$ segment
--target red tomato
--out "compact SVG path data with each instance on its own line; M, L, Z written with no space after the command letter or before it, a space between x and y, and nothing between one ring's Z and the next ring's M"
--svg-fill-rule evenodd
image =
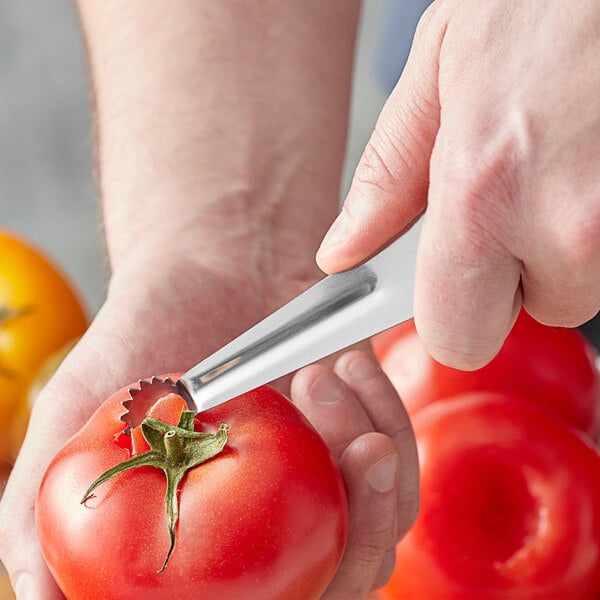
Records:
M420 458L422 505L415 526L397 546L396 570L381 595L385 600L438 598L443 599L559 599L595 598L600 594L600 457L583 435L537 406L518 397L488 393L472 393L441 403L436 403L419 413L413 420Z
M578 330L544 326L522 311L498 355L486 366L476 371L466 372L445 366L432 359L421 344L412 320L379 335L373 341L374 350L384 370L398 391L409 413L413 415L433 401L467 391L488 390L522 395L537 402L548 410L595 438L600 431L600 378L595 363L597 353Z
M179 514L174 549L164 570L158 574L170 544L165 507L166 476L158 469L146 466L125 471L99 486L87 502L79 504L89 484L108 469L132 457L131 438L122 434L122 400L127 397L126 389L120 390L103 404L80 431L56 455L43 478L36 506L36 522L41 547L49 568L67 599L211 599L303 600L320 598L336 571L344 549L347 533L347 503L343 481L327 446L294 405L272 388L265 386L196 416L195 431L218 432L222 422L228 425L228 440L221 453L187 472L179 487L178 502ZM177 424L182 410L181 398L170 394L153 413L171 425ZM146 448L135 433L137 452L145 452Z

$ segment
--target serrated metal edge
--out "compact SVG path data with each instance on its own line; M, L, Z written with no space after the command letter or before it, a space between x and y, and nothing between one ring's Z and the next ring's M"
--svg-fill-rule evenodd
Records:
M128 397L123 400L121 404L125 410L120 416L120 420L124 422L126 426L123 433L127 435L131 435L131 428L141 424L132 422L132 403L139 403L140 399L137 397L143 394L150 397L145 400L146 408L139 412L144 413L161 397L171 393L180 393L179 389L176 384L170 377L162 378L153 375L150 379L139 379L136 385L129 387L127 391Z

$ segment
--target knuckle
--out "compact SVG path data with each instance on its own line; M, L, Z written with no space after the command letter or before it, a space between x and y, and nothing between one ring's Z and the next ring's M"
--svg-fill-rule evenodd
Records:
M441 166L441 173L445 180L461 191L464 205L469 208L476 208L480 202L486 200L503 188L509 187L509 175L512 171L513 156L508 145L481 152L477 151L478 146L472 142L454 146L447 154Z
M437 31L442 30L446 19L448 4L445 0L438 0L431 3L422 14L417 24L414 36L414 45L428 44L434 31L437 38L438 36Z
M443 156L432 169L433 177L437 180L433 185L443 193L430 195L430 203L445 202L444 211L452 216L452 226L457 228L455 234L462 243L463 248L469 247L469 255L478 255L481 247L489 248L492 244L502 250L513 234L511 226L518 211L517 205L520 185L514 158L510 148L504 146L478 156L474 148L453 149L450 156Z
M375 188L380 191L386 192L395 179L388 150L385 145L381 140L382 136L380 130L375 130L371 138L368 142L363 153L362 158L357 167L355 174L355 182L364 188Z
M559 246L558 251L565 261L572 276L583 281L589 277L590 273L597 272L600 252L600 237L598 233L600 229L600 208L594 210L584 211L568 221L559 228Z
M539 123L524 110L516 108L506 115L492 123L487 113L479 111L469 118L460 133L449 123L440 129L432 164L432 172L444 183L445 189L458 200L453 204L467 223L480 222L511 223L520 211L519 202L530 184L530 177L537 159L534 151L535 141L539 134Z
M357 541L354 556L356 563L362 565L366 570L379 565L387 548L373 541L372 536L377 534L374 532L365 532Z
M417 136L412 134L408 129L401 134L394 130L394 125L390 123L384 125L378 124L367 144L355 172L354 179L355 186L364 193L374 189L380 194L393 196L403 173L417 171L420 164L427 158L419 153L422 149L422 144L417 143ZM346 208L351 212L351 205Z
M355 548L361 562L379 562L389 547L395 544L396 540L396 533L394 525L397 508L396 503L392 502L386 507L379 506L379 511L372 510L372 513L360 523L355 533Z

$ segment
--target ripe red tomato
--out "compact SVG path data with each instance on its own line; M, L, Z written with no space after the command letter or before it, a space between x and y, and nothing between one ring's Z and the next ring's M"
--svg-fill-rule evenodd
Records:
M600 431L600 378L595 363L597 353L578 330L544 326L522 311L498 355L486 366L476 371L466 372L445 366L432 359L421 344L412 320L379 335L373 341L373 347L383 369L395 386L409 413L413 415L433 401L467 391L486 390L519 394L536 401L547 409L595 438Z
M396 570L381 595L385 600L439 598L507 599L594 598L600 594L600 457L584 436L560 420L519 397L489 393L472 393L444 402L438 402L420 412L413 420L420 458L422 507L414 527L397 546Z
M131 438L138 456L148 448L135 429L132 438L123 434L122 402L127 396L126 389L120 390L103 404L79 432L59 452L50 465L41 484L36 507L36 522L41 547L49 568L67 599L209 599L304 600L320 598L336 571L344 549L347 533L347 503L343 481L327 446L295 406L274 389L264 386L196 416L194 431L219 432L223 422L228 425L227 442L220 453L187 472L179 487L178 500L179 517L176 528L174 549L164 570L160 573L170 543L165 506L165 476L161 470L146 466L128 470L101 484L84 504L79 503L91 482L108 469L132 457ZM178 424L183 404L181 398L171 395L160 401L152 416L172 425Z

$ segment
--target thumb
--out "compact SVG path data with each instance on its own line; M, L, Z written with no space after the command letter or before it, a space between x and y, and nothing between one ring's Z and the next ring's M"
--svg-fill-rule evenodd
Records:
M445 28L444 15L438 3L434 3L424 14L419 22L408 61L399 81L383 108L373 133L359 162L349 191L340 214L325 237L317 254L317 261L321 269L329 273L347 269L361 262L373 254L388 241L411 226L426 207L429 178L429 162L440 121L440 109L438 97L438 61Z
M65 600L63 596L47 568L39 547L35 526L35 504L38 486L48 461L55 450L55 443L51 436L46 434L46 426L37 429L38 435L28 434L12 472L0 503L0 557L10 578L17 600ZM39 402L44 402L42 395L47 393L42 391ZM34 407L32 422L36 420ZM57 397L53 397L52 402L56 404Z

